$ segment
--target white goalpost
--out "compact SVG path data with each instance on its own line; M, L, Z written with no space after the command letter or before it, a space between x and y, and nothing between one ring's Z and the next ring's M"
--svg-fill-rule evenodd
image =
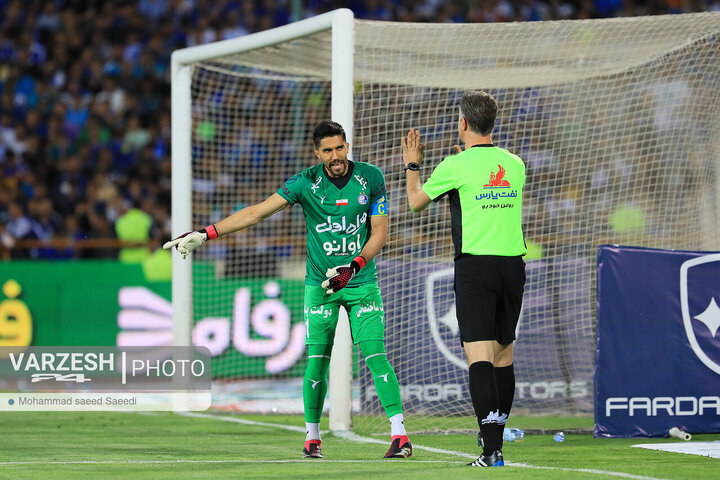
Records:
M592 411L594 354L596 246L606 243L695 250L720 250L720 76L716 75L720 49L720 12L612 19L494 24L419 24L355 20L350 10L342 9L268 31L174 52L172 62L172 235L203 227L274 193L288 177L313 164L311 130L317 122L330 118L345 126L353 160L373 163L385 173L390 211L390 240L376 260L386 315L386 348L399 379L409 432L475 429L453 304L450 220L448 205L441 201L416 216L406 206L399 139L411 128L419 128L428 146L421 174L424 180L457 141L457 104L464 89L477 88L490 92L500 104L493 142L522 157L528 173L522 222L529 249L525 298L515 351L517 383L514 411L537 414L587 414ZM300 387L305 364L303 294L306 233L300 208L287 209L246 231L210 242L185 261L173 255L174 344L207 346L213 355L213 377L222 388L214 399L218 407L239 411L302 412ZM385 431L386 421L371 378L351 341L347 321L340 321L328 381L331 430Z
M174 51L171 62L172 68L172 228L173 232L183 232L191 230L192 202L187 192L192 192L191 166L192 158L192 96L190 86L193 64L274 45L330 30L332 43L329 70L331 81L331 118L345 127L348 142L352 143L353 121L353 13L347 9L342 9L268 31L217 43ZM329 395L331 406L331 430L351 430L350 400L352 378L350 332L346 314L338 323L329 376ZM192 261L183 261L179 256L173 256L173 301L174 321L173 336L175 345L190 345L192 327L194 323L192 303Z

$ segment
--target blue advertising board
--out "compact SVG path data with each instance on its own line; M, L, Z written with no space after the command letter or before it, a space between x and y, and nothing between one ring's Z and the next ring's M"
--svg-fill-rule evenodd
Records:
M666 437L670 428L677 427L689 433L720 432L720 310L720 253L664 250L604 245L598 249L598 302L595 381L595 437Z
M560 261L544 260L529 262L526 267L527 278L522 311L514 347L514 360L516 379L514 410L529 409L534 413L567 412L591 412L592 406L593 319L590 315L591 264L585 258L571 258ZM473 414L468 389L468 373L455 315L452 263L404 262L385 260L378 263L378 272L387 322L386 345L388 356L400 383L404 411L416 414ZM379 411L380 406L369 369L361 368L359 372L361 392L361 411ZM403 278L402 282L392 281L399 277Z

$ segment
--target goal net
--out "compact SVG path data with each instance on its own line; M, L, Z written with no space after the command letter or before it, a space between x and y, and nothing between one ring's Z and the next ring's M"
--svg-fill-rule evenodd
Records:
M720 137L720 76L720 13L593 20L499 24L422 24L354 20L354 47L345 50L344 62L353 70L352 159L378 165L386 176L390 216L390 240L377 259L387 321L386 348L401 385L407 427L412 431L475 429L454 308L449 207L443 200L414 215L406 204L399 138L417 127L428 145L420 176L425 179L457 141L457 105L464 89L485 89L498 100L499 112L493 136L494 143L522 157L528 170L522 217L528 246L526 292L515 347L516 392L513 412L539 414L590 414L593 396L596 246L607 243L698 250L720 249ZM269 196L291 175L316 163L310 136L314 124L331 116L333 33L330 29L192 63L191 106L192 227L202 227ZM305 363L302 301L305 254L305 230L300 207L285 210L249 230L212 242L193 254L194 342L212 347L215 379L231 386L215 395L216 406L241 410L302 411L300 390ZM356 427L386 433L387 424L370 375L355 352L353 410Z

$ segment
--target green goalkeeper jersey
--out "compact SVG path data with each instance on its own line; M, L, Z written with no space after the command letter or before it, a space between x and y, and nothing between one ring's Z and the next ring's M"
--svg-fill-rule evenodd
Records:
M321 163L303 171L287 180L277 193L292 204L300 204L304 213L307 230L307 248L306 285L319 286L326 278L326 271L330 268L350 263L361 251L370 236L371 230L370 218L374 216L387 216L387 201L384 177L380 169L367 163L350 161L352 170L351 177L346 185L340 189L328 178ZM377 283L375 262L371 259L348 284L349 287Z

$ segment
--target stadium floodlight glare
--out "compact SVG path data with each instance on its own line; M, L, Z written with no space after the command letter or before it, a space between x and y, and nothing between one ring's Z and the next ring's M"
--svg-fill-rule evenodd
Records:
M414 216L406 205L399 139L411 128L418 128L428 144L422 178L457 144L457 103L464 89L480 88L495 96L500 106L493 142L525 159L528 176L522 217L530 250L525 302L516 345L516 411L527 413L588 413L592 410L595 304L594 286L596 245L607 243L694 250L720 250L720 76L716 75L720 43L720 12L592 20L483 24L421 24L355 20L349 10L341 9L285 26L239 38L176 51L172 57L172 235L215 222L243 206L259 202L276 191L289 176L315 163L310 133L315 123L329 117L346 127L353 159L378 165L386 175L390 213L390 240L377 259L386 312L387 355L399 376L409 430L445 430L462 425L473 428L452 301L452 253L449 210L443 201ZM258 378L272 373L271 382L303 376L304 359L283 370L293 351L293 332L277 332L272 321L246 306L250 295L260 296L302 306L305 231L300 208L285 210L243 233L215 240L193 253L194 262L173 258L173 302L176 345L190 344L192 324L203 321L202 330L222 333L205 335L227 351L214 365L217 380ZM331 430L350 429L352 371L361 393L357 416L384 431L387 425L362 361L353 356L345 321L336 342L330 381ZM231 323L252 327L254 333L227 331L229 317L247 312L247 321ZM274 352L272 367L238 351ZM233 351L233 342L255 342L252 349ZM302 311L293 313L293 323L302 323Z

